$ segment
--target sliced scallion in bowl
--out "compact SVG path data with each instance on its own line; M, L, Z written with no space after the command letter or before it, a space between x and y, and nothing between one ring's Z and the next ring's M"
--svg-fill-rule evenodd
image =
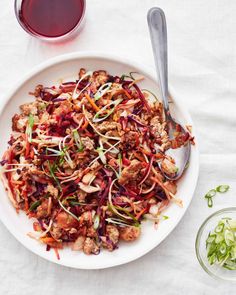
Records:
M222 218L218 223L216 227L210 232L208 237L206 241L207 257L208 261L210 265L216 264L230 270L236 270L236 220L229 218Z

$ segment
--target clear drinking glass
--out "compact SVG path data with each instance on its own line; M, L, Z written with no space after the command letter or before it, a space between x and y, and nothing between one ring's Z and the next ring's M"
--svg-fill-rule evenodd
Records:
M84 18L86 6L86 0L15 0L15 14L19 23L24 30L31 35L40 39L49 41L62 40L72 37L78 33L82 27L84 23Z

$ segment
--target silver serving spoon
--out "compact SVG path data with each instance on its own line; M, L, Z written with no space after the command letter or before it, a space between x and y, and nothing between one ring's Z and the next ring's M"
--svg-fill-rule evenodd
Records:
M154 7L148 11L147 18L150 34L156 69L159 80L162 97L163 101L164 109L165 114L168 125L168 133L170 140L174 138L174 134L177 124L180 128L184 135L187 131L178 123L173 119L170 113L169 107L168 96L168 74L167 51L167 32L165 14L160 8ZM188 142L183 146L176 149L169 149L168 152L175 161L178 168L178 171L173 175L164 175L169 179L174 180L178 179L182 175L189 160L190 154L190 143ZM161 163L159 166L163 172Z

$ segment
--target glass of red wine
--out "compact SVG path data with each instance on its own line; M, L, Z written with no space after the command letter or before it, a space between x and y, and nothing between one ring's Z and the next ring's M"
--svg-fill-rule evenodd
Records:
M15 11L17 19L23 29L31 35L39 38L45 40L61 40L66 38L71 37L81 28L83 23L86 5L86 0L15 0Z

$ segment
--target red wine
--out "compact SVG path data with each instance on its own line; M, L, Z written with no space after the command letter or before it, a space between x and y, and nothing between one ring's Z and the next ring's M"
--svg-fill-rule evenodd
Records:
M20 20L25 24L26 28L34 33L47 37L58 37L64 35L72 30L77 25L81 18L83 14L84 8L84 0L23 0L21 6L19 14Z

